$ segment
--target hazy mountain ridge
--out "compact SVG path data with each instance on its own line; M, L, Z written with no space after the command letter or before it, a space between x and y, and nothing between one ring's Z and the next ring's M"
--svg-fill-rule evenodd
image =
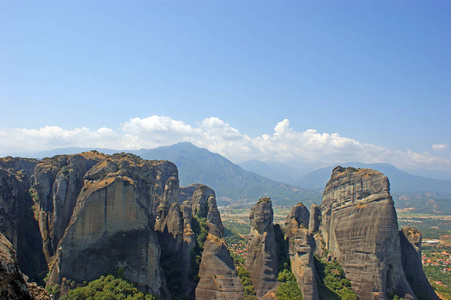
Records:
M249 200L258 198L262 195L271 197L278 205L291 205L300 201L304 201L309 204L315 201L320 201L320 195L315 192L290 186L284 183L275 181L255 173L247 171L220 155L195 146L190 143L180 143L170 146L160 147L153 149L145 149L134 152L145 159L159 159L170 160L176 164L180 173L180 180L182 187L191 184L201 182L213 188L216 192L219 198L224 197L234 200Z
M158 159L169 160L176 164L180 172L180 182L181 186L202 182L212 187L218 193L218 199L228 199L229 203L243 202L263 196L270 196L276 205L293 205L301 200L308 205L313 202L320 203L321 195L332 170L336 165L315 170L296 180L296 178L301 172L289 166L277 163L256 161L256 160L237 165L220 155L195 146L190 143L178 143L178 144L151 149L131 150L124 150L150 160ZM344 166L350 166L358 168L369 168L377 170L389 177L391 191L398 209L410 209L415 212L447 214L451 212L451 180L443 180L414 175L398 169L392 165L383 163L369 164L356 162L340 164ZM47 152L40 152L30 156L40 157L83 152L91 150L90 148L67 148L54 150ZM122 151L109 149L97 149L102 152L111 154Z

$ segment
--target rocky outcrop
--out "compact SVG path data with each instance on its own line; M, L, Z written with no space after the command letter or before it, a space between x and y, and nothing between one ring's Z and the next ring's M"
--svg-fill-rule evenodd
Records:
M292 208L286 219L285 239L286 239L288 246L288 255L290 260L292 272L296 278L304 299L309 300L313 299L318 300L319 298L318 290L316 280L316 274L313 257L315 246L315 242L310 231L306 229L305 220L309 218L307 209L302 203L300 203Z
M322 218L321 229L327 248L332 256L341 264L359 299L387 299L387 295L397 295L406 299L413 299L415 296L405 276L401 263L401 249L398 230L397 218L393 201L390 195L388 178L375 170L336 167L325 189L321 208Z
M26 174L29 178L32 175L36 166L39 162L37 159L28 158L24 158L14 157L9 156L7 157L0 158L0 168L3 169L9 170L14 172L18 172L19 171Z
M214 195L214 192L206 186L199 186L193 194L193 205L201 217L205 206L207 209L207 216L208 234L204 246L201 262L199 268L199 282L195 292L195 300L222 299L243 299L243 292L241 284L231 257L224 239L224 230Z
M39 222L39 226L43 242L43 248L48 264L51 265L59 242L63 236L72 215L76 202L78 196L83 186L85 173L89 170L96 164L106 158L106 156L95 151L80 154L70 155L61 155L50 158L45 158L38 164L34 170L32 178L32 191L36 205L35 208L35 215Z
M42 241L38 224L35 219L32 211L33 201L28 191L30 187L27 172L13 169L13 167L26 167L19 162L22 160L8 160L10 165L1 164L9 169L0 169L0 230L15 247L20 264L21 269L34 281L40 282L44 277L48 270L46 261L42 251Z
M421 250L422 236L420 232L413 228L407 227L399 231L400 236L401 248L402 266L407 278L416 295L421 299L439 299L435 293L423 271L421 256Z
M298 203L297 205L293 206L290 210L290 211L285 220L285 225L289 224L292 219L293 219L297 222L298 226L302 226L304 228L308 230L309 226L310 214L308 210L303 203Z
M46 291L35 284L28 284L20 270L17 260L14 247L13 246L4 235L0 234L0 299L20 300L35 299L49 300L50 298Z
M318 231L319 229L320 222L319 217L320 219L321 212L320 208L314 202L310 207L310 214L309 227L308 227L310 232L314 233Z
M273 221L273 212L271 199L263 196L251 210L250 216L251 230L249 240L247 247L248 251L245 263L245 266L249 273L258 298L262 297L271 290L277 287L278 262L278 252Z
M55 263L52 268L49 278L49 284L60 283L63 277L79 282L93 280L103 274L116 271L121 267L124 271L125 277L136 284L140 289L166 298L170 297L160 265L160 248L156 234L154 230L156 213L153 207L158 207L167 200L167 195L171 193L164 188L172 185L171 180L178 177L175 165L165 161L147 161L133 155L121 154L115 154L96 165L85 174L83 187L79 195L68 227L58 246Z

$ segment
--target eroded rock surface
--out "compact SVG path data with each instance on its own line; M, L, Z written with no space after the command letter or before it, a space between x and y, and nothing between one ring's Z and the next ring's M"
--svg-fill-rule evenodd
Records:
M310 216L304 211L308 209L301 203L292 208L286 219L285 239L287 240L288 246L288 253L291 264L291 268L292 272L296 278L304 299L308 300L313 299L318 300L319 297L316 280L316 273L313 259L313 255L315 247L315 242L310 231L305 228L304 220Z
M196 291L196 300L221 299L244 299L242 287L230 254L225 242L222 222L212 190L205 186L200 186L193 195L193 206L198 208L198 212L202 211L203 207L207 206L208 211L207 215L208 235L204 245L204 249L202 253L202 259L199 268L199 275L200 279Z
M433 299L439 299L435 293L423 271L421 256L421 250L422 236L419 231L410 227L401 229L399 233L400 234L402 265L407 278L411 286L418 297L423 296L422 299L426 298Z
M50 300L50 298L46 291L35 284L28 284L20 270L17 260L14 247L5 236L0 233L0 299L21 300L35 299Z
M279 263L277 254L278 252L273 221L273 212L271 199L263 196L251 210L250 216L251 230L249 240L247 247L248 251L245 263L245 266L249 273L258 298L263 297L269 291L275 288L277 284L278 265Z
M50 158L45 158L35 167L32 178L32 192L36 203L35 210L35 214L39 222L39 226L44 246L43 248L46 259L50 266L53 262L54 257L59 242L63 236L66 229L69 223L79 194L84 184L84 175L96 164L106 158L106 156L97 152L93 151L72 155L61 155Z
M60 283L63 277L79 282L92 280L106 273L116 271L120 268L124 269L125 277L132 281L141 289L166 298L170 297L160 265L160 248L154 228L154 216L156 212L151 208L158 207L164 200L167 183L178 176L175 164L163 161L147 161L135 156L124 154L115 154L96 165L86 173L82 190L78 198L68 227L59 244L55 263L52 268L49 278L50 284Z
M9 160L10 165L1 164L9 169L0 169L0 230L15 247L20 264L21 269L34 281L39 281L43 279L48 270L47 265L42 249L42 241L38 224L34 217L32 207L34 203L28 191L30 187L28 174L28 171L15 170L11 167L25 167L19 159Z
M321 211L319 207L314 202L310 207L310 216L309 227L308 227L310 232L314 233L318 231L319 229L320 222L319 219L321 215Z
M393 202L389 192L389 183L387 177L375 170L336 167L325 189L321 208L322 216L321 230L327 247L332 257L336 258L343 268L352 285L359 299L387 299L387 294L395 294L406 299L413 299L415 296L405 276L401 263L401 249L398 230L397 218Z

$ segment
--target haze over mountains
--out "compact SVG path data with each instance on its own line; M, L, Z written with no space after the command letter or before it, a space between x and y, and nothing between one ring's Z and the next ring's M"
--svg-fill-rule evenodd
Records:
M270 196L276 205L293 205L301 201L307 204L320 203L321 193L329 178L331 171L336 165L315 170L301 177L299 171L287 166L275 163L261 162L256 160L237 165L220 155L195 146L190 143L179 143L174 145L134 151L127 151L138 155L145 159L156 159L173 161L177 166L180 174L180 185L184 186L201 182L213 188L221 200L219 204L251 202L262 196ZM399 169L389 164L367 164L357 162L341 164L343 166L351 166L357 168L371 168L379 171L389 177L392 193L398 208L413 208L418 212L451 213L449 206L451 197L451 180L441 180L410 174ZM46 152L40 152L32 155L36 157L53 156L59 154L72 154L92 150L87 148L65 148ZM96 149L108 155L120 151L109 149Z

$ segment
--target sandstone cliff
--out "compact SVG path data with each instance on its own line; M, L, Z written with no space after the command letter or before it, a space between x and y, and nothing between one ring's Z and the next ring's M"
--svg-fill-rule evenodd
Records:
M49 278L49 284L59 283L63 277L80 282L97 278L103 274L123 268L125 276L143 290L166 298L170 297L160 265L160 248L154 228L154 217L157 213L154 208L165 202L168 191L164 187L171 186L169 182L178 176L176 167L171 163L163 161L146 161L132 155L120 154L114 154L96 165L85 174L83 187L79 195L68 227L58 246L55 263L52 268Z
M224 230L214 195L214 192L206 186L199 186L193 194L193 206L199 217L204 216L201 214L207 214L206 223L208 226L208 234L205 241L198 275L200 279L196 289L195 296L195 300L222 299L244 299L242 287L230 254L224 239Z
M44 289L36 286L36 284L28 284L20 270L13 245L8 240L5 236L0 233L0 299L21 300L35 299L40 300L50 300L50 297Z
M309 231L313 233L317 232L319 229L319 218L321 214L321 210L320 209L314 202L310 207L310 214L309 227Z
M0 165L9 169L0 169L0 232L4 234L12 243L17 250L17 254L21 268L32 280L40 282L44 277L48 270L46 261L42 251L42 241L38 224L35 219L32 211L33 201L28 191L30 186L29 181L28 172L23 169L15 170L11 167L27 168L27 161L23 162L20 158L8 160L9 165L1 164Z
M321 209L322 216L321 231L331 256L336 258L343 268L355 291L360 299L387 299L387 295L397 295L406 299L412 299L416 298L405 276L401 263L401 249L399 237L397 219L392 198L389 193L389 183L387 178L375 170L336 167L324 191Z
M402 265L407 278L411 286L418 297L422 299L439 299L433 290L427 278L424 273L421 258L421 252L422 234L417 230L409 227L401 229L400 234Z
M44 159L38 163L34 170L32 178L32 192L34 193L35 209L35 214L38 221L43 243L43 248L48 264L51 265L58 245L68 225L76 203L76 200L83 186L85 173L100 161L106 159L105 155L92 151L74 155L62 155Z
M251 230L249 240L247 247L248 251L245 263L245 266L249 273L258 298L262 297L271 290L277 287L278 262L278 252L273 221L273 212L271 199L263 196L251 210L250 216Z
M291 265L292 272L295 276L303 296L303 299L308 300L318 300L319 298L318 290L316 280L316 273L313 259L313 255L315 247L315 242L310 231L306 228L308 225L309 213L305 206L301 203L292 208L286 219L285 238L288 244L288 253Z

